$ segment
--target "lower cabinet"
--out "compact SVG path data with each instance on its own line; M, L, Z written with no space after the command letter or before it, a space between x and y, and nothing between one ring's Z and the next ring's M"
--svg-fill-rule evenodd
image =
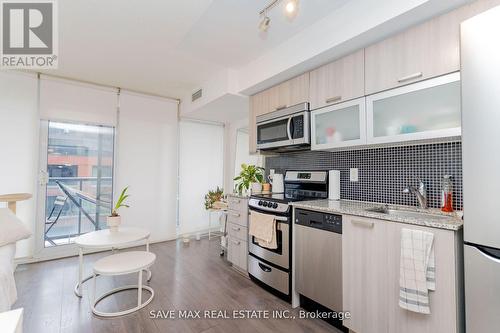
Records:
M247 271L248 243L247 242L236 238L232 236L228 236L228 261L238 268L244 271Z
M345 321L344 325L356 333L380 333L385 332L396 333L403 332L407 333L440 332L454 333L463 332L463 299L461 255L461 232L454 231L352 216L344 216L343 233L343 310L351 312L351 319ZM430 305L431 313L427 315L412 312L399 307L399 277L401 232L401 228L423 230L434 234L434 246L436 269L436 291L430 291Z
M226 224L227 236L227 260L232 263L234 267L246 272L248 265L248 199L244 197L238 197L240 196L229 194L228 198L227 225Z
M388 254L387 238L387 225L384 221L361 218L350 216L343 216L342 253L343 289L343 311L351 312L351 319L344 321L344 325L353 331L359 333L380 333L387 332L388 322L387 310L388 306L388 287L386 271Z

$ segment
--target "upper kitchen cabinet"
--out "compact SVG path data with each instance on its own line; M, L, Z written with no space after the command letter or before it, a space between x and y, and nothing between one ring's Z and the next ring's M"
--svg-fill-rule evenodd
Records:
M460 35L460 23L465 20L483 11L500 4L500 0L478 0L435 18L368 47L365 50L365 96L385 90L460 70L459 39Z
M327 150L337 148L361 145L366 143L365 97L361 97L353 100L317 109L311 112L311 150Z
M256 145L257 141L256 123L256 117L263 114L268 112L269 108L269 90L265 90L250 97L249 129L249 151L251 155L257 153Z
M367 123L367 144L410 141L459 136L461 135L461 108L460 73L454 73L386 91L366 97Z
M365 87L367 95L385 90L456 71L460 70L459 49L459 16L452 12L438 17L366 48L365 53Z
M268 113L295 105L301 103L309 101L309 73L305 73L275 86L263 92L268 94L268 103L269 103L265 109L264 113Z
M325 65L310 72L310 104L312 110L325 106L342 102L360 97L364 95L364 48L354 53L333 62Z

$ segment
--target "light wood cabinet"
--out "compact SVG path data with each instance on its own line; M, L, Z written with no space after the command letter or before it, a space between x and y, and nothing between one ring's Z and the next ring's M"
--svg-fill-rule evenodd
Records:
M364 49L363 49L314 70L310 72L310 105L312 110L325 106L342 102L364 96Z
M267 113L269 109L270 90L265 90L250 97L250 103L249 126L249 150L250 154L255 154L257 152L256 143L257 145L256 118L258 116Z
M388 264L388 249L386 229L388 225L383 221L351 216L343 216L342 250L343 294L343 310L351 312L351 318L344 321L344 325L353 331L359 333L374 333L387 332L388 325L387 320L387 300L388 286L386 280L386 271Z
M270 88L262 93L267 93L268 100L267 101L268 105L264 109L263 114L271 112L305 102L309 101L309 73L305 73L275 86Z
M366 48L365 52L365 80L366 95L403 85L460 70L459 51L459 21L455 15L443 15Z
M351 319L345 320L343 324L355 333L374 333L383 332L394 333L405 332L410 333L463 332L463 314L462 309L463 301L461 263L461 232L399 223L395 222L351 216L343 216L342 260L343 274L343 311L351 311ZM434 246L436 269L436 290L430 292L430 302L431 314L427 315L411 312L399 307L399 280L401 228L424 230L434 234Z
M388 286L387 302L388 332L393 333L403 332L408 333L424 333L445 332L454 333L463 331L461 306L462 288L461 281L462 272L460 271L461 251L462 244L459 232L448 230L424 227L392 222L387 222L388 265L385 274ZM429 292L431 313L427 315L415 313L401 308L399 304L399 280L401 232L403 228L413 229L426 231L434 234L434 248L436 268L435 276L436 280L436 290Z
M232 263L233 266L242 271L246 272L248 268L248 199L240 196L229 194L228 197L228 201L227 224L226 229L228 233L227 242L227 260Z
M448 13L437 17L380 42L365 48L365 94L369 95L381 91L460 70L459 42L460 22L500 3L498 0L478 0L469 5L461 7Z

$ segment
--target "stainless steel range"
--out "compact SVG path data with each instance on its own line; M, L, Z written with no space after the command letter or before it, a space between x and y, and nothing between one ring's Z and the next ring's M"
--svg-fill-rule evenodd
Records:
M291 301L291 279L292 227L292 211L291 202L297 201L328 198L328 171L286 171L284 182L284 193L258 194L250 196L249 205L250 210L274 216L276 223L277 249L270 249L260 246L252 236L250 236L249 243L248 270L250 277L264 287L287 301Z

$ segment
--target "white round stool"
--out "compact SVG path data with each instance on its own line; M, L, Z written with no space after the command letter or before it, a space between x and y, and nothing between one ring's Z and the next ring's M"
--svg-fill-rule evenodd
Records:
M150 303L154 296L154 291L151 287L143 285L142 278L142 274L143 270L147 270L156 260L156 254L144 251L130 251L111 255L100 259L93 265L93 295L92 312L98 316L107 317L112 317L125 315L136 311L144 307ZM105 298L115 293L132 289L138 289L138 297L137 306L131 309L115 312L103 312L96 309L97 304ZM107 276L112 276L129 274L135 272L139 273L138 281L138 285L129 285L116 288L102 295L96 299L96 275ZM142 290L148 290L151 294L148 300L142 303Z

